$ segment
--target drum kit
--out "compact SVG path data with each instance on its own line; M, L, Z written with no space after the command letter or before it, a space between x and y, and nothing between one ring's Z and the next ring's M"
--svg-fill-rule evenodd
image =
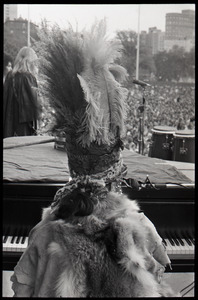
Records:
M151 142L148 156L162 159L169 160L195 163L195 130L177 130L176 128L168 126L155 126L152 130L152 138Z
M148 156L162 159L167 160L195 163L195 130L179 130L175 127L167 126L155 126L152 130L152 136L151 141L149 147L149 151ZM142 99L143 99L142 103L139 107L140 114L139 139L139 153L143 155L144 149L144 128L145 100L144 93L145 87L150 85L142 81L134 80L133 83L140 85L143 89L143 95Z

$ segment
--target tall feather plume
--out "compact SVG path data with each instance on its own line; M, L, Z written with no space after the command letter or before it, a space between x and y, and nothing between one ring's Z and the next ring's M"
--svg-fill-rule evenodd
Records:
M51 107L55 110L56 122L54 129L58 128L75 135L77 143L81 146L85 147L89 147L91 143L104 144L112 144L124 131L124 118L125 114L124 103L126 96L126 91L119 82L126 78L127 74L124 68L115 64L114 60L120 56L121 45L117 40L111 41L107 41L106 30L106 24L105 19L95 23L91 28L89 32L84 30L81 34L74 32L71 27L68 31L63 31L57 26L51 31L43 31L40 41L37 45L37 51L41 59L41 69L42 77L41 92L44 98L48 100Z
M109 144L115 141L115 138L122 134L124 130L124 120L125 112L124 107L124 102L126 95L126 91L116 79L124 79L127 75L126 70L120 66L114 65L114 60L120 56L121 44L116 41L107 41L106 34L106 24L105 19L94 24L89 32L84 32L84 43L83 52L84 62L83 71L78 76L85 95L85 98L88 104L82 124L81 134L79 136L79 142L84 145L88 145L95 140L99 144L104 143Z
M83 69L82 47L83 43L81 36L70 28L65 32L57 26L50 31L42 31L41 34L39 43L37 43L37 49L41 64L40 65L41 78L40 91L44 99L49 102L49 106L55 110L56 122L55 127L50 129L62 128L63 130L67 130L71 127L78 126L80 121L79 116L80 115L79 110L86 106L86 103L84 99L84 94L80 85L79 79L77 77L77 73L80 73Z

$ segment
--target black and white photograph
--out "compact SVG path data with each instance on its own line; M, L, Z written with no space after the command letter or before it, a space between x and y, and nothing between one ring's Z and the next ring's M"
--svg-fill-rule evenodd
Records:
M2 298L36 298L161 298L196 297L195 288L195 74L195 3L80 4L3 4L3 127L3 145L2 266Z

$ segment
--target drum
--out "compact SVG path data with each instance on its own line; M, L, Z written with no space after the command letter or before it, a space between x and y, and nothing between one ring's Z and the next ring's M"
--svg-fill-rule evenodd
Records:
M174 161L189 162L194 163L195 161L195 130L179 130L181 131L176 131L174 135L173 152L173 159Z
M173 154L172 155L173 136L174 132L175 134L176 129L175 127L167 126L155 126L152 130L152 137L149 149L149 153L148 156L163 159L168 160L172 160Z

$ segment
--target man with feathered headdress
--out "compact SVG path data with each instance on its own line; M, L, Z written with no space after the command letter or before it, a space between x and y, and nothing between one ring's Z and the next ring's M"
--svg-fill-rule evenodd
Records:
M55 121L52 125L52 130L60 129L65 132L66 140L66 148L71 179L67 184L56 193L52 205L43 212L42 220L31 231L29 237L29 245L15 268L12 278L15 296L36 297L152 297L173 296L172 291L161 280L165 268L170 262L161 239L154 226L140 210L136 201L132 201L122 194L115 191L126 171L126 167L122 161L121 152L123 148L122 139L124 132L124 123L126 90L122 87L120 82L127 76L125 69L114 62L120 54L120 44L116 41L109 41L106 37L105 20L94 24L90 31L86 31L81 34L69 30L65 32L56 27L50 32L44 32L38 49L41 62L42 78L40 86L43 95L55 112Z

